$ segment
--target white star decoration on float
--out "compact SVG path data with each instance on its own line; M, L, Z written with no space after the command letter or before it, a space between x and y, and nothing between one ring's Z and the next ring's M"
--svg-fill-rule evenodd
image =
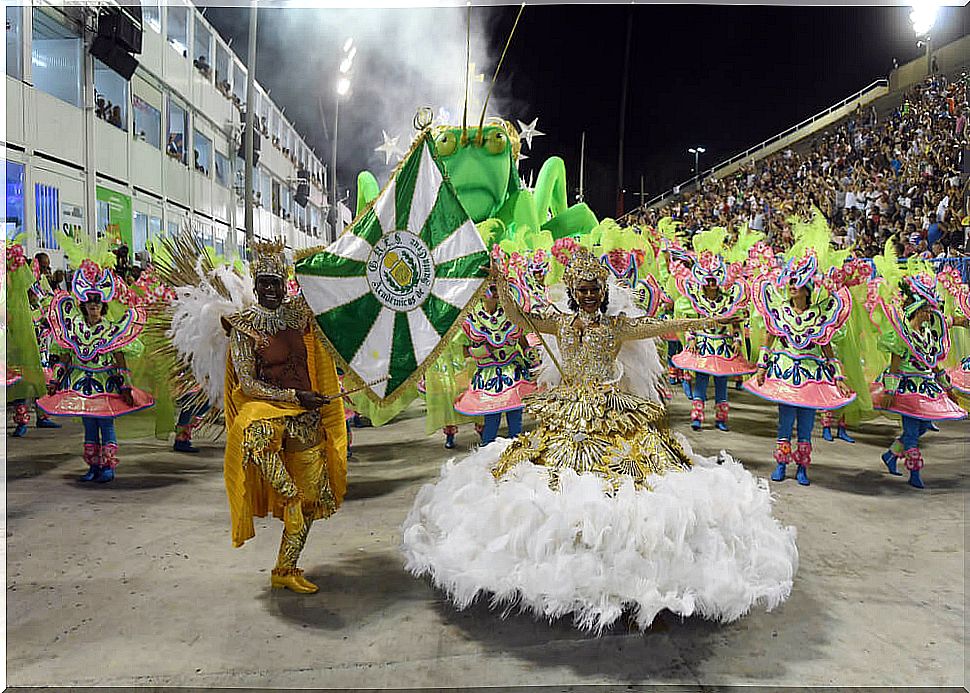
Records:
M538 136L543 136L546 134L537 130L537 124L538 118L535 118L532 122L527 125L524 122L517 120L519 128L519 137L526 143L530 150L532 146L532 138Z
M382 152L385 156L385 165L389 165L392 157L396 156L396 161L400 160L406 152L399 144L400 136L389 137L386 131L382 130L383 143L373 150L377 152Z

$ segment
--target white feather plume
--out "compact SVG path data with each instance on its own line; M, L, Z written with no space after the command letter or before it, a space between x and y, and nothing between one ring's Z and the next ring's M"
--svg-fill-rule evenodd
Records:
M219 266L204 277L198 286L175 286L177 297L173 305L171 328L168 335L181 358L190 364L193 376L202 387L211 405L219 410L223 408L226 363L229 341L221 323L222 318L248 307L254 302L253 283L248 271L241 276L228 266ZM231 300L224 297L212 284L214 277L218 279L229 293Z
M624 341L617 357L622 373L619 384L622 390L660 404L664 404L660 392L660 381L666 370L660 360L654 339ZM629 317L642 317L646 313L635 303L631 292L611 277L609 285L609 302L606 314L612 316L623 314ZM541 387L554 387L560 385L561 375L547 352L543 351L543 358L537 381ZM564 285L559 284L549 288L549 297L553 304L560 312L570 313ZM543 335L544 340L557 360L562 361L556 336Z

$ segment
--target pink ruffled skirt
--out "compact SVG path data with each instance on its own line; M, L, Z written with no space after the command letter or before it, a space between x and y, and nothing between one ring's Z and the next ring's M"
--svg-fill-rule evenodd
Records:
M35 403L46 413L53 416L83 416L105 418L114 418L146 409L154 405L153 397L149 393L134 387L131 392L134 402L134 406L128 405L119 394L98 394L86 396L74 390L62 390L50 395L39 398Z

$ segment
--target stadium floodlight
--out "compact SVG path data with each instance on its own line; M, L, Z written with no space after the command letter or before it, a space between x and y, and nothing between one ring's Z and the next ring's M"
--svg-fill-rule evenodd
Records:
M350 37L346 39L342 50L346 53L349 53L354 43L354 38Z
M349 73L352 66L352 60L348 57L342 60L339 67L339 72L343 74Z
M694 172L697 176L700 173L699 168L699 156L707 150L702 147L692 147L688 149L689 153L694 155Z
M917 36L923 36L928 35L935 23L939 9L939 3L932 1L922 2L912 5L912 10L910 14L910 19L914 31Z
M336 87L336 91L338 95L342 96L346 95L349 91L351 86L351 81L346 77L341 76L338 80Z

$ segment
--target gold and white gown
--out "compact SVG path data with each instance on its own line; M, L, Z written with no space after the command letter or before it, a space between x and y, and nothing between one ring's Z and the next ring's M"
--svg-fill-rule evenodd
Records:
M738 619L757 603L771 610L789 596L798 562L794 528L784 528L772 516L769 489L726 453L710 460L692 454L684 437L669 430L665 410L654 392L626 393L620 356L622 343L652 338L670 330L672 323L620 313L612 305L607 314L591 319L573 314L529 315L535 328L556 338L550 345L562 370L562 384L527 398L526 409L536 420L536 428L513 441L501 439L443 467L439 480L422 488L403 527L403 547L407 568L417 576L428 575L461 610L483 594L493 605L522 610L549 620L570 614L578 628L600 632L628 610L644 630L662 609L724 621ZM661 374L664 370L652 350L655 363L626 363L626 371L635 368ZM611 296L623 295L612 286Z

